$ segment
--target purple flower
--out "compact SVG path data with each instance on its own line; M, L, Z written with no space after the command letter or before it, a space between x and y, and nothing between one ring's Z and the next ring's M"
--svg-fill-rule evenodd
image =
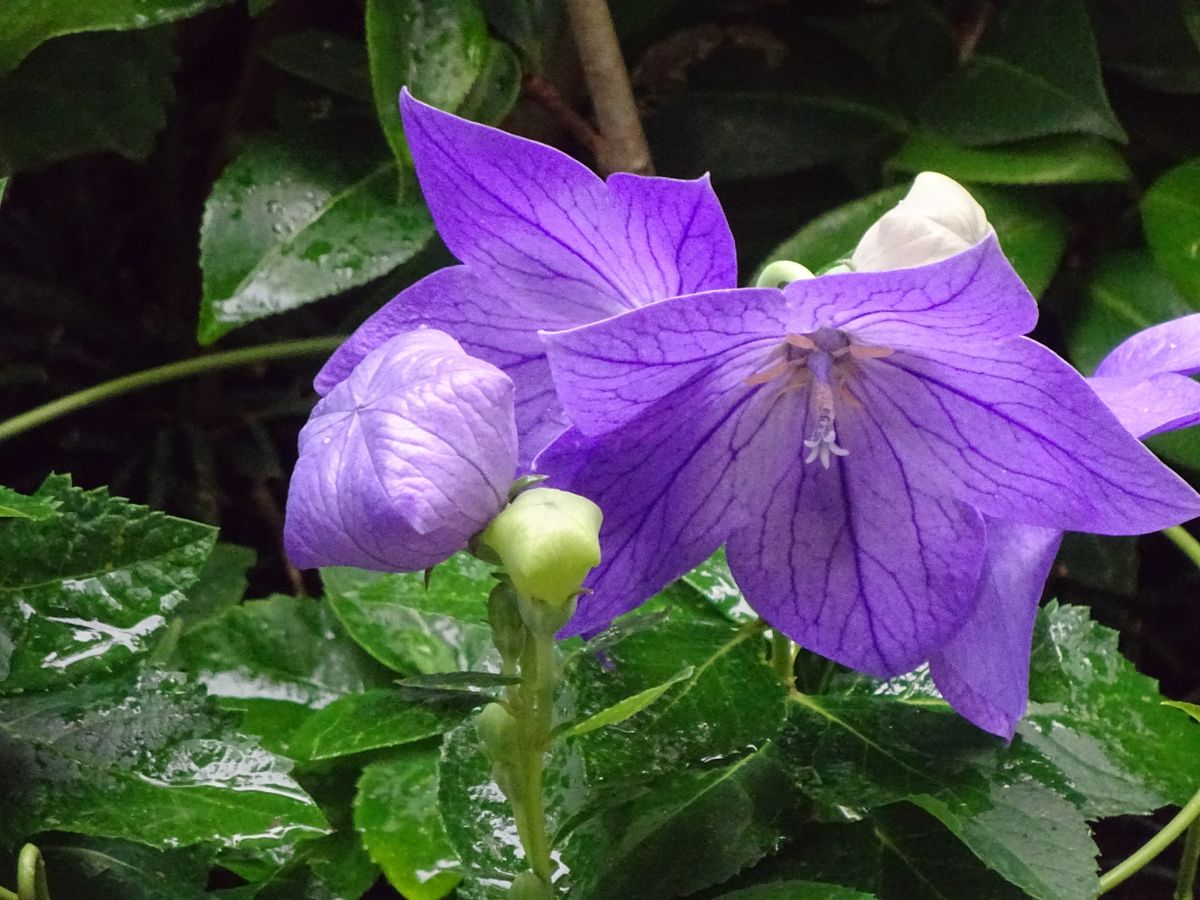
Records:
M324 395L345 378L368 352L393 336L424 323L453 335L469 352L505 370L517 386L516 414L524 464L566 427L537 331L558 330L601 320L666 297L736 286L736 260L728 224L706 178L688 182L615 173L604 181L575 160L550 147L452 116L419 102L404 91L400 102L407 138L421 186L442 239L463 265L441 269L405 290L366 321L332 357L315 379L318 392Z
M749 602L766 620L810 649L880 678L900 674L925 661L959 631L974 610L988 537L984 517L1054 529L1117 534L1156 530L1200 513L1200 497L1129 434L1076 372L1049 350L1021 336L1036 322L1036 306L990 234L970 249L933 264L884 272L839 274L794 282L785 288L720 291L663 301L589 326L544 335L560 398L575 427L544 452L537 467L551 475L551 484L591 497L604 511L604 560L587 582L594 591L568 627L570 633L595 631L725 545L731 569Z
M958 633L930 656L930 671L940 691L960 714L987 731L1011 738L1027 704L1031 635L1042 591L1063 535L1059 530L988 519L987 550L978 603ZM1200 371L1200 313L1144 329L1121 344L1102 361L1089 383L1131 434L1141 437L1200 423L1200 384L1187 376Z
M492 365L467 355L454 339L437 330L416 330L392 338L372 351L316 405L299 438L300 456L292 475L286 511L285 544L288 557L300 568L342 564L383 571L416 571L439 563L460 549L500 511L515 473L517 448L512 380Z

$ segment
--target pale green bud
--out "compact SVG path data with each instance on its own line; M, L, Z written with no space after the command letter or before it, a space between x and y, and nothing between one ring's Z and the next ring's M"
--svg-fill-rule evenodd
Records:
M508 894L509 900L554 900L557 896L554 889L531 871L527 870L517 875L513 881Z
M476 721L476 733L483 745L487 757L497 766L507 766L519 758L519 728L517 720L504 705L494 702L486 705Z
M493 520L483 534L483 541L498 554L515 588L521 596L555 607L561 607L577 595L586 576L600 562L601 556L598 537L602 519L601 511L593 502L576 494L549 488L533 488L523 492Z

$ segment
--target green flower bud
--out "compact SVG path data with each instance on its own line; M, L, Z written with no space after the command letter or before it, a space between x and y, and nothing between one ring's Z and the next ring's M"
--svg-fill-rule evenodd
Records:
M486 705L481 712L476 722L476 733L483 745L487 757L498 767L508 766L520 757L518 725L517 720L504 705L494 702Z
M601 511L593 502L575 494L549 488L534 488L523 492L493 520L483 534L483 541L498 554L520 596L560 608L577 595L588 572L600 562L601 557L598 536L602 519Z
M512 900L554 900L557 896L555 890L532 871L526 870L518 875L512 882L508 896Z

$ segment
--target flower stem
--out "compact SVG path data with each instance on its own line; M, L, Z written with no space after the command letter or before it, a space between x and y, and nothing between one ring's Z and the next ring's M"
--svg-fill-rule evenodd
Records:
M322 337L280 342L204 355L156 367L127 375L72 393L9 419L0 423L0 441L6 440L69 413L120 395L197 374L259 362L328 353L345 340L344 336Z
M771 664L782 682L791 690L795 690L795 663L798 647L788 636L777 630L773 630L771 641Z
M1100 894L1106 893L1122 883L1141 869L1155 858L1200 817L1200 791L1198 791L1171 821L1160 830L1156 835L1129 857L1100 877Z
M44 860L38 847L27 843L22 848L18 857L18 894L19 900L50 900L50 896L47 881Z
M1200 569L1200 542L1181 526L1173 526L1163 530L1162 534L1175 544L1196 566Z
M552 883L553 867L550 842L547 831L543 791L543 775L545 756L549 746L554 702L559 677L553 634L533 632L526 644L521 660L522 683L516 687L514 713L519 725L519 775L514 781L513 795L509 798L530 869L548 886Z
M1200 863L1200 819L1192 823L1187 832L1183 853L1177 877L1175 893L1173 900L1193 900L1198 863Z

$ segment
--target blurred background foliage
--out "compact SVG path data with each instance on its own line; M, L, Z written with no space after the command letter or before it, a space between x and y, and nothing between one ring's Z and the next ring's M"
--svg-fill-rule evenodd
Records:
M122 374L216 350L346 332L407 284L447 262L412 173L395 101L401 85L443 108L556 145L589 163L586 95L561 8L553 0L7 0L0 19L0 419ZM1182 0L615 0L612 7L659 174L687 179L709 171L737 238L744 281L772 258L787 257L817 268L840 256L921 170L939 170L967 184L987 209L1005 248L1043 307L1037 336L1088 372L1111 346L1135 330L1200 308L1200 6ZM314 400L309 383L319 361L309 355L220 371L117 398L0 442L5 484L29 492L53 469L158 509L222 527L222 541L255 548L257 560L226 561L255 595L318 590L283 560L280 544L283 504L298 430ZM1121 630L1122 649L1173 696L1199 699L1200 579L1164 540L1071 537L1065 546L1050 591L1062 600L1090 604L1097 619ZM1186 432L1155 439L1152 445L1194 482L1200 477L1200 436ZM1145 838L1146 820L1117 820L1100 832L1102 849L1116 859ZM360 690L379 681L371 660L356 661ZM209 861L194 853L181 862L202 875ZM88 845L77 841L46 853L82 854Z

